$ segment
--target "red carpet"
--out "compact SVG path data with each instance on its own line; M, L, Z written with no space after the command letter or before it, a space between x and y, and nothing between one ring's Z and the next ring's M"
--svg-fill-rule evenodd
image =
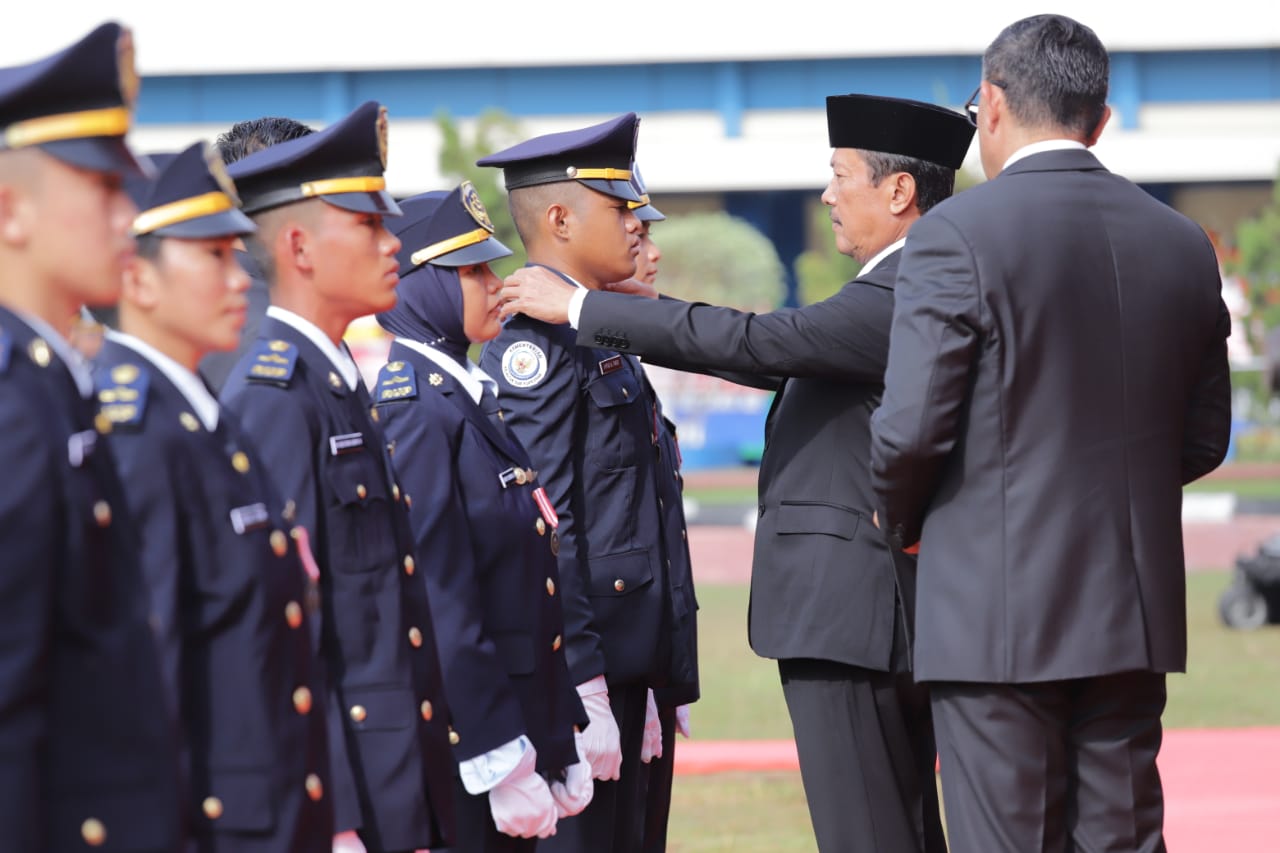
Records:
M1280 727L1224 730L1167 730L1159 762L1166 795L1166 833L1169 849L1178 853L1247 853L1280 850L1280 778L1275 770L1280 766ZM799 769L793 741L735 741L701 742L696 740L679 742L676 751L676 773L699 774L738 771L770 771Z

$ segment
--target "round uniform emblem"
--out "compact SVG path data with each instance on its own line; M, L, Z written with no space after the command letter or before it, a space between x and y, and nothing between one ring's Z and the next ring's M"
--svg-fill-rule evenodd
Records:
M463 181L460 186L462 203L472 217L482 228L491 233L495 230L479 195L473 184L469 181Z
M517 388L529 388L537 385L547 376L547 359L542 349L532 342L526 341L519 341L510 345L503 354L502 361L503 374L508 383Z

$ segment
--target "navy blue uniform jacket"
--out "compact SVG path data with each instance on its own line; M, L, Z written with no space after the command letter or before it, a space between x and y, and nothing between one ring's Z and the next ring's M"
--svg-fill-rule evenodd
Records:
M679 656L693 650L696 610L686 548L671 548L677 522L683 531L683 513L669 474L664 479L659 463L662 423L638 362L611 350L578 348L569 325L554 326L519 315L508 320L499 336L485 347L480 366L497 381L507 423L527 450L560 516L560 570L564 583L568 663L575 682L581 683L603 672L613 684L642 683L656 688L696 678L696 666Z
M437 846L452 836L453 759L448 744L448 718L426 586L416 576L416 558L401 488L395 480L382 433L372 419L372 403L362 384L350 391L323 352L297 329L268 315L263 322L261 339L232 373L222 393L223 402L236 415L263 457L283 499L296 502L296 523L310 531L311 546L320 571L323 625L320 649L328 676L329 749L337 831L359 827L364 838L385 849L400 850Z
M142 534L143 569L151 592L151 620L157 632L171 708L176 709L189 777L187 813L200 848L249 853L303 853L332 844L333 820L330 798L325 796L324 723L321 704L300 714L292 697L299 687L320 696L306 622L305 574L265 467L228 412L221 412L216 430L210 433L196 418L187 399L162 371L129 346L107 339L94 363L100 410L114 422L112 442L129 506Z
M6 481L0 492L0 849L35 853L89 850L93 840L101 851L175 851L180 847L177 745L163 708L165 701L154 639L148 625L146 592L139 564L137 532L129 516L107 442L109 437L95 429L92 401L81 397L66 367L28 325L0 307L0 466Z
M564 661L560 576L552 547L553 528L544 521L532 494L540 482L517 483L512 469L532 469L526 453L475 404L466 388L423 355L396 342L373 394L410 506L410 516L423 572L435 608L441 662L459 741L453 752L460 761L474 758L526 733L537 750L539 771L555 771L577 761L572 726L588 722Z

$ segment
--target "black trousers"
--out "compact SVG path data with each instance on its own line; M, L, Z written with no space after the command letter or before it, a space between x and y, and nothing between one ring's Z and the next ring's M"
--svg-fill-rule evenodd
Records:
M1166 698L1164 674L1132 671L1115 675L1031 684L931 683L948 831L953 853L1077 853L1163 852L1163 794L1155 760L1162 740L1161 716Z
M662 736L662 757L653 759L645 768L647 776L644 822L643 853L662 853L666 850L667 832L672 794L674 766L676 706L658 703L657 707Z
M781 680L794 731L804 789L819 850L828 853L942 853L946 847L939 811L935 771L936 760L927 689L914 683L909 672L888 673L823 660L791 659L778 661Z
M518 838L499 832L493 820L489 805L488 794L474 795L467 792L459 778L455 778L454 804L455 824L455 843L446 848L432 848L432 853L532 853L537 847L539 839Z
M558 821L556 836L539 842L537 850L558 853L639 853L643 838L646 774L640 762L640 755L646 707L647 687L642 684L617 685L610 683L608 687L611 709L620 731L622 752L620 779L615 781L595 780L592 802L581 814Z

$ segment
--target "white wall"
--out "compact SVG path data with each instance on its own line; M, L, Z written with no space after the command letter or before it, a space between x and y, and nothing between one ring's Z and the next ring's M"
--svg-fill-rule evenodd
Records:
M1047 9L1069 15L1091 25L1111 50L1198 49L1220 47L1271 47L1280 45L1280 16L1271 2L1220 0L1183 7L1104 0L1061 0L1052 4L1022 0L986 0L976 3L917 0L908 9L896 2L855 3L848 0L738 0L653 0L627 5L591 0L457 2L453 0L375 0L361 3L324 0L217 0L208 4L163 0L7 0L0 30L0 66L25 62L67 45L104 19L118 19L135 29L140 71L153 74L440 67L508 66L924 54L977 54L1009 22Z

